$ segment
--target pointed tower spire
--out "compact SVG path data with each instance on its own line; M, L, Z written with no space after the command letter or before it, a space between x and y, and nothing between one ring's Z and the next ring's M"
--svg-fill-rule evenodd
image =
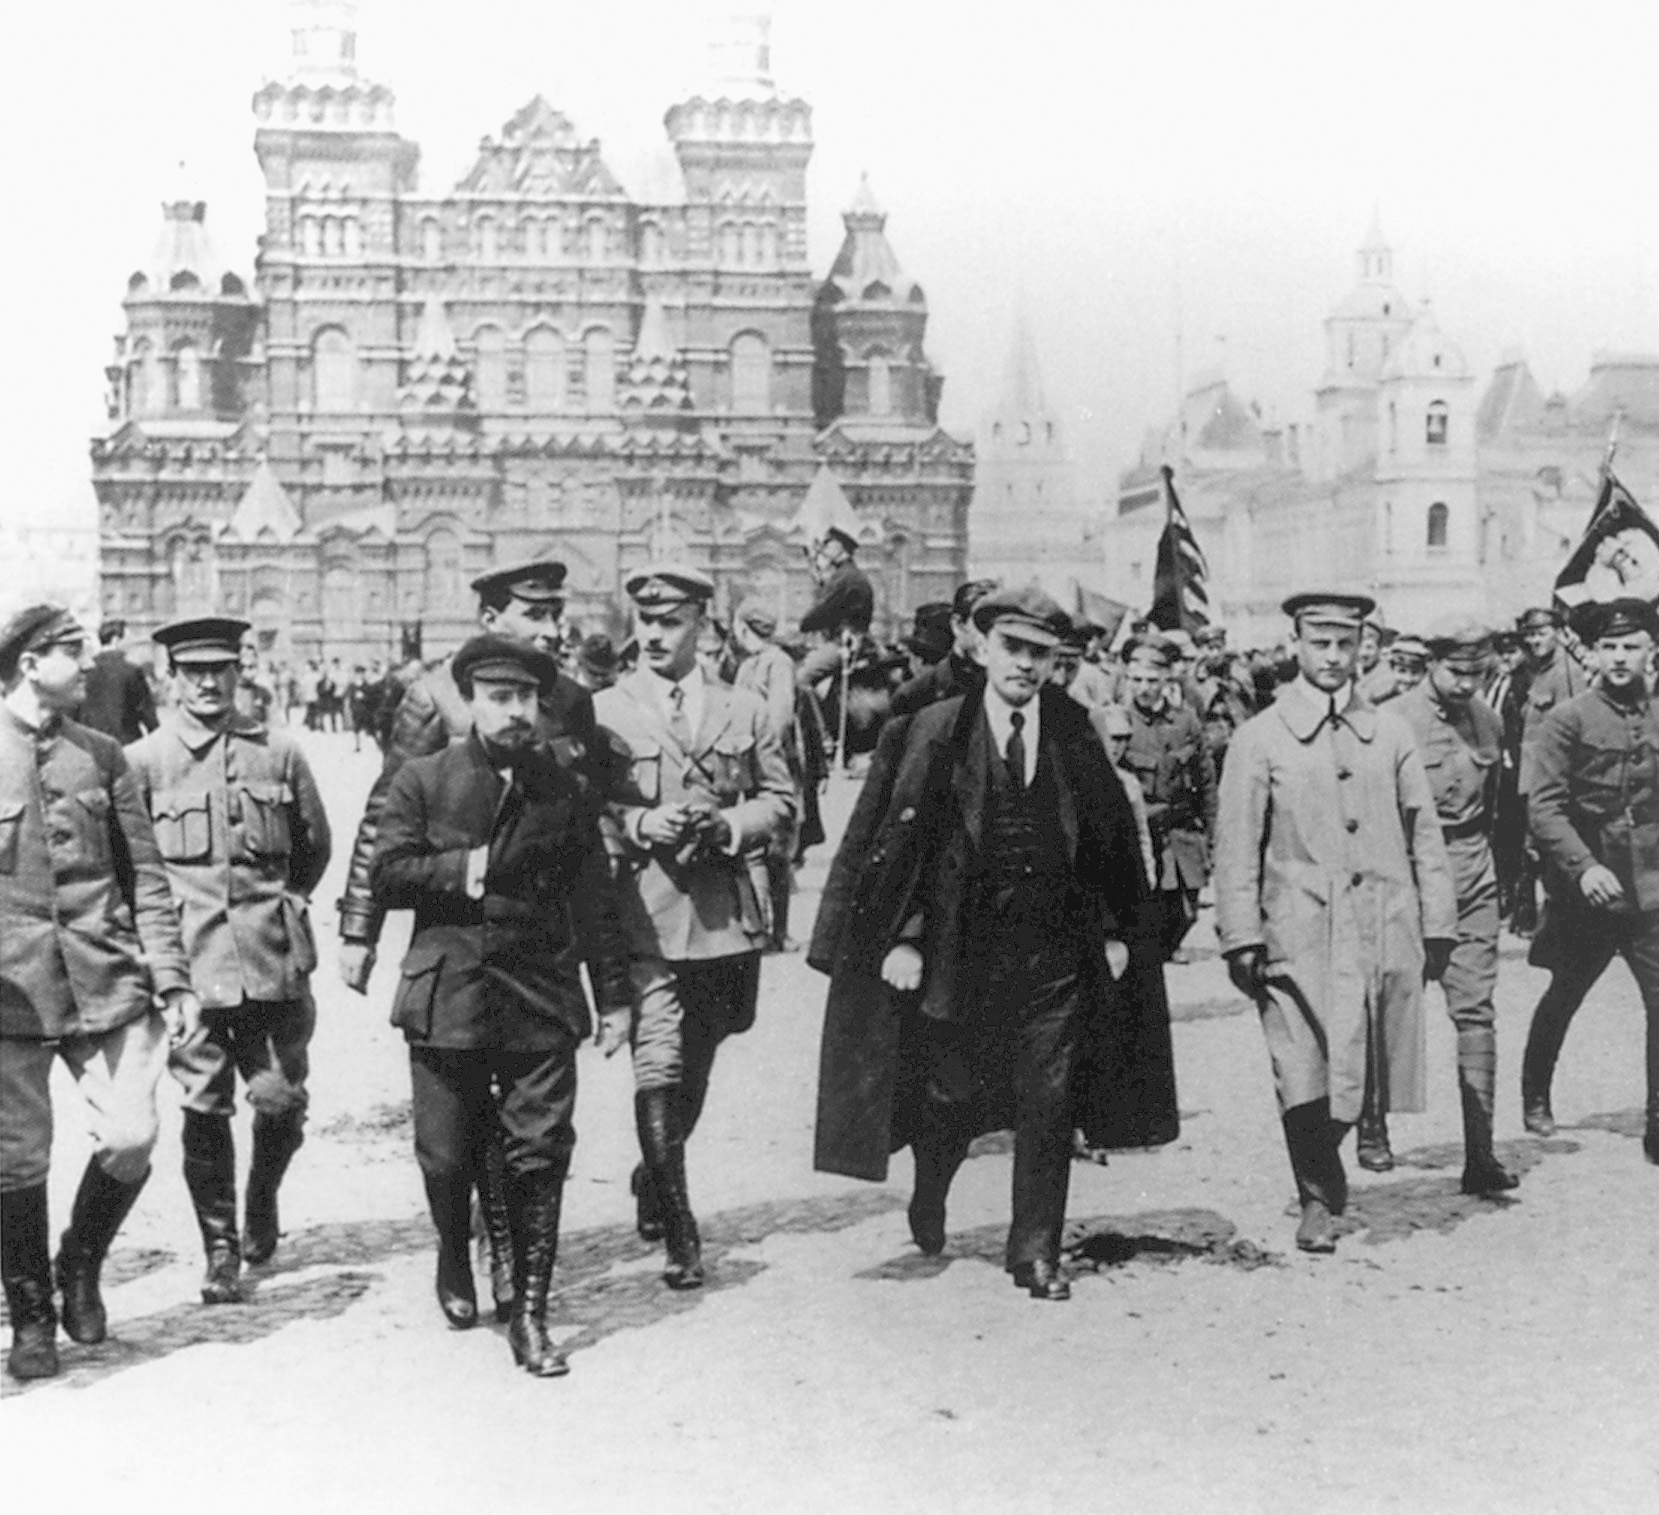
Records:
M1008 359L1005 369L1000 409L1008 414L1026 417L1047 416L1048 407L1035 347L1027 317L1022 307L1016 316Z

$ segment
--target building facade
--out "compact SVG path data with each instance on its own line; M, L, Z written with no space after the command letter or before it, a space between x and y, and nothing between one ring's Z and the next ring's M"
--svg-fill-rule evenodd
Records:
M1238 645L1268 644L1284 636L1281 600L1309 584L1369 593L1390 625L1419 632L1450 609L1470 611L1499 624L1530 604L1547 603L1554 579L1589 520L1599 486L1599 469L1618 416L1617 472L1640 501L1659 513L1659 355L1601 353L1594 357L1588 381L1575 395L1544 395L1521 356L1505 358L1482 392L1466 359L1427 303L1410 302L1393 282L1392 250L1375 226L1359 249L1357 283L1325 320L1326 360L1307 420L1270 424L1217 373L1195 379L1179 417L1147 438L1140 461L1121 479L1116 515L1103 530L1106 592L1140 610L1150 603L1158 537L1165 522L1157 467L1170 463L1185 512L1209 562L1211 605Z
M820 473L850 500L878 598L878 629L947 594L964 574L974 450L937 425L941 382L925 357L926 295L902 272L867 184L845 214L845 240L826 280L815 280L806 255L806 170L812 148L811 106L773 84L764 18L744 18L717 41L711 86L666 110L672 191L641 202L608 169L600 145L540 96L517 111L448 193L420 188L418 147L395 131L391 90L358 75L352 6L343 0L300 0L288 72L255 94L255 151L266 183L266 223L252 288L217 263L199 200L169 202L152 264L130 278L110 381L110 429L92 443L104 609L142 629L208 607L247 616L273 655L362 657L395 653L418 627L426 656L454 647L475 623L468 581L491 566L548 553L569 564L570 615L591 625L615 621L626 574L658 552L687 556L715 576L722 606L755 593L792 623L812 597L802 505Z

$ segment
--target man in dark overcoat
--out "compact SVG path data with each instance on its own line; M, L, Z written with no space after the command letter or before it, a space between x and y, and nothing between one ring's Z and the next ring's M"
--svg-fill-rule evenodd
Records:
M80 724L115 738L125 745L157 728L157 715L150 685L142 670L130 662L122 645L128 628L123 620L115 619L103 622L99 628L100 649L86 675L86 696L76 716Z
M832 976L821 1053L815 1163L822 1170L882 1181L891 1151L913 1147L917 1182L908 1213L913 1236L926 1254L944 1250L947 1188L974 1135L997 1128L1014 1131L1013 1215L1005 1261L1017 1284L1039 1299L1065 1299L1070 1290L1059 1268L1075 1104L1098 1145L1154 1144L1174 1138L1176 1113L1167 1008L1161 998L1124 992L1120 979L1135 956L1156 958L1141 942L1146 894L1133 815L1086 712L1046 679L1068 618L1054 601L1034 587L990 594L976 607L975 621L986 639L987 682L982 693L938 702L886 729L826 886L808 961ZM1073 1098L1080 1045L1087 1040L1107 1098Z
M549 656L516 642L486 634L465 644L452 663L457 684L474 714L468 737L398 770L383 812L371 873L376 906L416 912L391 1017L410 1045L414 1138L438 1240L437 1292L445 1317L458 1330L476 1323L476 1301L467 1250L470 1194L484 1145L499 1132L514 1271L509 1341L516 1361L537 1376L558 1376L568 1367L546 1335L545 1316L557 1242L563 1185L575 1140L576 1050L592 1024L579 970L585 962L612 1051L625 1036L630 998L621 922L593 795L535 739L540 691L552 688L557 666Z
M978 602L998 587L994 580L979 579L959 585L953 596L950 621L952 648L944 658L899 686L894 693L890 708L893 716L911 715L932 703L977 691L983 685L984 671L977 659L978 634L973 624L973 611Z

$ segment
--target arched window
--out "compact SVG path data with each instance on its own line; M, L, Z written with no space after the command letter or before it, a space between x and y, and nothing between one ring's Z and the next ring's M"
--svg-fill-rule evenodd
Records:
M718 237L718 261L725 266L735 266L741 262L740 229L733 223L727 222L720 227Z
M731 343L730 356L733 411L744 413L768 413L771 407L770 383L771 379L771 359L768 346L764 338L754 333L742 333Z
M586 230L587 240L587 257L590 262L603 263L608 255L608 234L606 225L602 219L594 218L588 222Z
M438 529L431 534L426 543L425 605L434 610L456 610L462 606L462 553L458 538L450 530Z
M361 231L360 224L356 216L349 216L342 221L343 235L342 253L349 258L355 258L361 256Z
M746 223L742 229L742 246L741 261L748 266L761 266L762 262L760 229L752 223Z
M1426 416L1425 429L1425 437L1427 444L1435 446L1446 445L1448 441L1449 425L1449 410L1445 402L1436 400L1429 405Z
M565 382L565 346L561 334L547 327L536 327L527 334L525 340L525 385L527 410L536 415L551 415L563 409Z
M358 408L359 367L354 345L347 333L335 326L319 331L313 340L312 355L313 409L319 413L353 412Z
M153 380L153 347L147 339L141 339L134 345L132 361L129 366L128 375L129 415L142 416L150 413L153 402L154 389Z
M1431 504L1427 513L1426 544L1429 549L1445 549L1448 544L1449 508L1443 501Z
M612 334L606 328L595 328L587 332L584 341L584 364L587 410L591 414L614 410L614 363Z
M663 258L663 236L661 228L656 222L646 222L641 226L640 245L641 262L647 266L655 266L661 263Z
M505 335L499 327L483 326L475 335L477 398L479 410L485 414L498 413L506 408L506 382Z
M321 236L319 224L314 216L303 216L299 222L299 238L301 255L309 257L319 256L321 250Z
M322 224L322 251L325 256L340 256L344 250L343 222L339 217L330 216L324 218Z
M195 343L183 340L174 347L174 377L172 401L173 408L185 411L200 410L202 403L201 368L199 353Z
M760 229L759 257L762 267L776 267L780 260L778 227L771 223L766 223Z
M480 218L475 225L475 244L478 258L485 262L494 262L498 256L498 246L497 225L493 218L486 216Z
M1398 421L1397 406L1395 402L1391 400L1388 407L1388 449L1391 454L1398 450Z
M440 261L442 256L442 229L439 220L434 217L427 217L421 221L421 255L424 260L430 262Z
M868 379L869 397L868 412L871 416L882 417L890 415L892 410L891 369L887 355L875 352L868 360Z

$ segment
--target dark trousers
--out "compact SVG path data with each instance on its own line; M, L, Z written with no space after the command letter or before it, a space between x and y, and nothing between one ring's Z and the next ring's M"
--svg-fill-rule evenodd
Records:
M428 1179L469 1184L483 1163L486 1143L493 1131L500 1132L508 1172L518 1176L567 1171L575 1140L572 1121L576 1091L576 1043L572 1037L567 1045L551 1050L509 1051L492 1049L457 1050L410 1046L413 1121L417 1161Z
M727 1036L744 1032L753 1024L758 996L760 954L748 953L695 961L636 958L630 966L636 1001L633 1029L633 1053L636 1088L677 1087L678 1091L679 1137L688 1138L696 1126L704 1106L718 1046Z
M1523 1091L1547 1094L1566 1031L1582 1002L1616 954L1623 956L1636 980L1646 1014L1646 1097L1649 1116L1659 1113L1659 913L1620 913L1573 909L1562 914L1552 902L1551 915L1535 949L1534 960L1552 969L1552 978L1534 1012L1523 1058Z

